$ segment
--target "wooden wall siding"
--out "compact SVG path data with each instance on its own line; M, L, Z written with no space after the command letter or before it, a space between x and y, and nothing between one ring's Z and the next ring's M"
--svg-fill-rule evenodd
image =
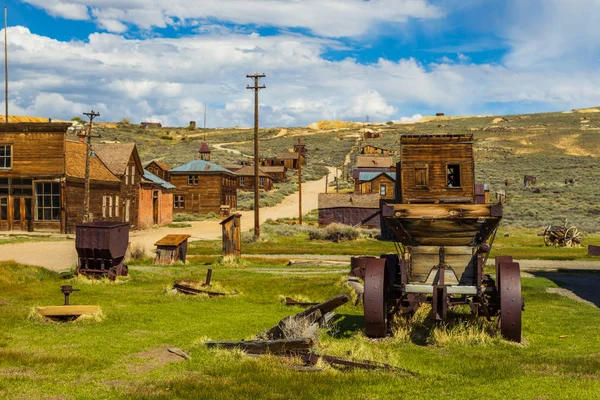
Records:
M334 223L338 223L346 225L355 226L379 211L379 209L374 208L339 207L341 208L335 208L319 209L319 226L325 226ZM364 224L364 226L378 229L380 226L380 219L378 216L371 219Z
M68 177L65 192L66 202L66 233L75 233L75 225L83 222L84 208L83 204L84 190L84 181L81 179L69 179ZM118 182L100 182L92 181L90 185L90 211L93 215L93 221L100 221L121 222L121 217L117 217L114 212L111 217L103 217L102 210L102 200L103 196L116 196L120 196L120 187ZM122 207L119 214L121 215L125 212Z
M129 221L126 220L126 213L121 213L121 218L122 222L129 222L133 229L140 229L138 224L140 215L140 203L139 198L141 190L141 184L143 173L137 166L133 151L127 165L127 170L129 173L118 177L121 179L121 188L120 201L122 209L124 209L128 199L130 204ZM152 213L152 209L148 210L144 210L144 214ZM133 167L134 174L130 175Z
M230 257L237 258L241 257L241 214L234 214L221 222L222 228L222 253L224 257Z
M12 167L10 170L0 169L0 178L9 177L43 177L61 175L65 174L65 147L66 135L64 132L42 133L6 133L2 132L0 135L0 145L12 145Z
M382 185L386 185L386 195L380 197L383 199L395 199L395 182L386 175L382 175L369 182L358 182L359 189L357 192L355 189L355 193L374 193L381 194L380 190Z
M244 176L244 186L241 186L241 177L238 177L237 181L239 190L248 191L254 191L254 176ZM268 177L264 177L264 186L259 186L259 190L263 190L268 191L272 190L273 186L273 179Z
M219 213L221 205L227 205L233 208L237 208L237 178L232 175L224 173L200 174L195 174L191 173L190 175L198 175L198 185L188 185L188 175L171 174L171 183L177 188L173 190L174 197L181 195L185 196L185 208L173 208L173 213L207 213L212 212Z
M437 203L444 200L459 199L474 201L474 165L472 143L458 143L456 144L420 144L416 145L406 144L402 145L401 182L402 191L401 195L403 203ZM447 187L447 165L460 164L460 187ZM426 167L429 183L427 187L415 185L423 174L423 167Z
M384 149L369 145L367 145L362 148L361 154L370 155L391 155L395 154L395 152L391 150Z
M166 181L170 180L169 179L168 175L168 171L166 171L161 168L157 165L153 163L152 163L146 167L146 170Z

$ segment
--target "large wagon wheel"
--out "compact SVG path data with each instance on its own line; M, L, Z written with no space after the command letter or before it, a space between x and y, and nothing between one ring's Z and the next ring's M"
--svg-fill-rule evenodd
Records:
M546 246L553 246L553 241L551 237L551 233L549 229L550 228L546 228L544 232L544 242Z
M580 243L581 239L580 240L581 234L575 226L572 226L567 229L564 236L564 245L567 247L571 247L575 244L576 244Z
M388 330L388 319L387 288L386 259L370 259L368 262L365 274L364 299L363 298L364 310L365 334L369 337L375 338L380 337L385 337Z
M521 327L523 304L523 299L521 295L520 267L518 263L510 262L506 262L499 265L498 291L500 296L500 312L499 319L501 334L505 339L520 343L521 341Z

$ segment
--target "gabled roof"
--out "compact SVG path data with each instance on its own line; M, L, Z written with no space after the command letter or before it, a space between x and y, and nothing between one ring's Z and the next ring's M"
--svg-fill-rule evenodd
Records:
M285 172L287 168L284 166L261 166L260 169L267 173L283 173Z
M146 170L144 170L144 174L143 177L148 180L154 183L160 184L163 188L168 189L173 189L177 188L173 185L165 181L157 176Z
M125 175L126 168L133 153L135 153L136 164L140 172L143 173L143 168L139 159L135 143L99 143L92 145L92 149L111 171L115 175L120 176Z
M211 151L207 143L206 142L202 142L200 148L199 152L202 153L211 153Z
M188 173L192 172L197 173L216 173L214 172L228 173L233 175L237 174L225 168L213 163L203 160L195 160L188 163L172 169L169 171L172 173Z
M86 145L83 143L68 141L66 143L65 161L66 167L66 174L68 177L85 179L86 155ZM114 175L98 157L90 157L90 179L97 181L120 182L120 179Z
M386 175L389 178L395 182L396 178L396 173L390 172L360 172L358 179L359 181L364 182L372 181L382 175Z
M393 157L363 156L357 156L357 167L361 168L366 167L393 167Z
M353 168L352 173L352 178L355 179L359 179L360 173L363 172L390 172L390 168Z
M368 194L355 194L355 193L339 194L335 193L331 194L320 193L318 197L318 209L341 208L360 208L377 209L379 208L380 196L378 193Z
M244 165L240 164L237 164L233 165L227 165L223 167L231 171L235 172L244 167Z
M146 168L152 164L154 163L155 164L161 169L165 171L169 171L170 170L169 166L166 163L159 161L154 160L146 164Z
M254 166L252 165L247 165L249 166L244 166L236 171L236 174L240 176L254 176ZM271 176L266 173L263 169L265 167L259 167L259 176L268 177L268 178L273 179Z

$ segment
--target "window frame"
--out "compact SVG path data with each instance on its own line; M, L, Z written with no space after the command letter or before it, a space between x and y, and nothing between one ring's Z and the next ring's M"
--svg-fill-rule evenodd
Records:
M241 186L245 186L245 176L240 176L239 179L239 185Z
M13 165L12 161L13 157L13 144L9 143L0 143L0 147L4 147L5 148L5 152L3 156L0 156L0 160L8 160L8 166L6 166L6 162L2 167L0 163L0 170L12 170L12 165ZM8 148L9 152L9 153L8 157L6 154L6 148Z
M414 187L417 189L428 189L429 187L430 178L429 173L429 164L427 163L415 163L413 165L414 183ZM417 170L424 170L425 172L425 177L424 184L418 184L417 179Z
M178 195L174 195L173 204L175 209L185 209L185 195L180 194Z
M188 175L188 185L191 186L195 186L199 185L199 175L195 174L196 175Z
M380 188L379 192L380 196L387 196L387 185L385 184L380 184Z
M461 163L451 164L453 163L446 163L446 186L444 186L448 189L461 189L462 187L462 167ZM454 167L458 167L458 185L454 186L449 186L448 183L448 174L450 166Z
M50 181L33 181L34 189L33 194L35 211L34 214L34 220L42 222L57 222L61 221L62 201L60 182ZM48 184L50 185L50 193L44 192L43 187ZM46 210L49 210L50 216L49 218L45 218ZM41 194L38 190L38 185L41 185L42 189ZM45 205L45 198L49 198L48 202L48 206ZM54 205L55 198L58 198L58 205ZM54 192L54 188L57 188L57 193ZM40 199L42 204L40 206Z
M259 177L259 187L264 187L265 185L265 177Z

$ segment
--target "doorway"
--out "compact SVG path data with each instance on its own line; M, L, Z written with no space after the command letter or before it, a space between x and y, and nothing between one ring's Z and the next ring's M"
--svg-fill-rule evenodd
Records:
M158 190L153 190L153 224L158 226L159 222L159 197Z

